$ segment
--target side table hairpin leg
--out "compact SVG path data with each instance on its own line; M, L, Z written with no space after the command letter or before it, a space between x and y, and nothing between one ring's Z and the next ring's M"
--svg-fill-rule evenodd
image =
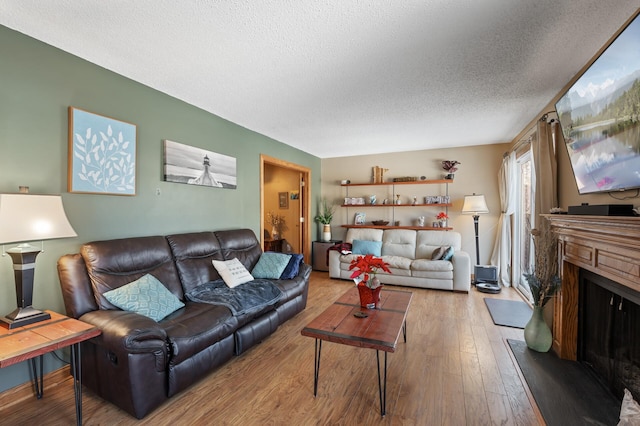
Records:
M82 426L82 382L81 359L81 346L80 342L75 344L71 345L71 367L74 380L74 390L77 426Z
M39 363L39 373L36 364L36 358L31 358L30 361L33 375L33 379L35 394L37 399L41 399L43 395L43 355L37 356Z

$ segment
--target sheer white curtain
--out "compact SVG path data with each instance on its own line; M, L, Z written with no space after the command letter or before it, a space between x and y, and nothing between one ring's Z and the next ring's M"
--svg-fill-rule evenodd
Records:
M536 136L532 142L532 152L535 175L535 194L534 215L535 219L534 226L537 228L541 226L541 220L546 220L539 215L541 214L548 214L552 208L558 206L557 191L557 165L555 143L559 129L556 119L547 124L546 116L538 122Z
M512 231L511 226L512 220L511 216L515 213L516 199L516 189L517 181L515 173L516 161L516 156L514 151L504 157L499 173L499 190L501 206L501 214L498 223L498 234L494 246L491 258L491 264L498 267L498 278L501 285L507 287L511 286L512 237Z

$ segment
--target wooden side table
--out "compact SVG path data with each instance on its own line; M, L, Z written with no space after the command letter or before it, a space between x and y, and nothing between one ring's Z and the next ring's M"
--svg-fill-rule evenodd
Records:
M264 251L281 252L283 251L283 245L284 239L268 239L264 241Z
M334 245L343 242L340 240L332 240L328 242L322 241L313 241L312 246L313 255L313 259L312 266L313 270L322 271L329 271L327 250Z
M74 390L77 426L82 424L82 396L80 343L100 335L101 331L92 325L51 311L46 311L51 315L51 319L10 330L5 327L0 326L0 369L30 359L36 396L39 400L43 394L43 356L47 353L66 347L71 346L71 367L74 380ZM36 364L36 357L39 358L39 372Z

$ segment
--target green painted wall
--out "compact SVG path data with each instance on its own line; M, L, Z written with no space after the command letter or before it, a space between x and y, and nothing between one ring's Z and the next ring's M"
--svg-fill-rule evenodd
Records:
M259 205L260 184L259 157L261 153L310 168L313 188L311 212L316 212L315 202L320 191L320 159L220 118L193 106L4 27L0 26L0 192L17 192L19 185L29 186L32 193L61 193L69 219L78 234L77 238L45 242L45 250L37 259L34 306L65 313L57 276L56 261L63 254L77 251L83 242L101 239L247 227L258 233L260 228ZM67 168L68 112L70 106L137 124L137 195L133 197L67 193ZM237 158L237 190L230 190L162 182L162 139L168 139ZM0 256L0 313L6 314L15 308L15 294L11 259ZM26 362L0 371L0 391L30 380ZM46 370L61 366L50 356L46 356Z

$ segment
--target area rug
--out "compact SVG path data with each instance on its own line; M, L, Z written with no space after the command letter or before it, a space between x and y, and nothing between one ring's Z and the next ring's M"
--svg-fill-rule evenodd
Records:
M494 323L497 325L523 329L532 316L532 310L529 305L522 301L517 301L489 298L484 298L484 301L490 313Z
M617 425L619 418L621 403L599 382L588 368L579 362L560 359L553 352L541 353L528 349L525 342L517 340L506 339L539 409L547 425Z

